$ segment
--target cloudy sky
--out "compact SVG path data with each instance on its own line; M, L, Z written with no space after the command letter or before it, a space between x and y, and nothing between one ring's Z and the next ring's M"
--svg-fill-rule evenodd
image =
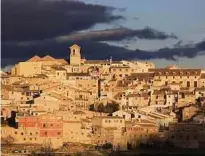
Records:
M149 60L155 62L158 68L170 64L176 64L183 67L196 68L205 68L205 0L110 0L34 0L2 0L2 31L1 35L2 39L2 67L7 67L16 63L16 62L25 60L35 55L43 56L48 54L55 57L69 59L69 54L68 47L74 43L76 43L82 46L82 56L88 59L107 59L111 57L115 59Z

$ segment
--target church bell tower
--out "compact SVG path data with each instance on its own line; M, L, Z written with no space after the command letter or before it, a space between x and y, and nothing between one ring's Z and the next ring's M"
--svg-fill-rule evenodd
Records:
M70 65L80 65L81 63L81 51L80 53L81 47L76 44L75 44L73 45L70 47L69 46L70 50Z

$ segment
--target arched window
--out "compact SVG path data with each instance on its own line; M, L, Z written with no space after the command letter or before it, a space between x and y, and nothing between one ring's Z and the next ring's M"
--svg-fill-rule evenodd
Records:
M75 49L73 49L73 55L75 55Z

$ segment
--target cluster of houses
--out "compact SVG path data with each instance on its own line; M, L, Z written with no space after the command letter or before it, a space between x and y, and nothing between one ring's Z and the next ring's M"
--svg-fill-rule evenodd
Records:
M35 143L42 144L49 141L54 148L58 148L68 142L74 142L99 146L110 142L115 150L125 150L129 147L136 147L141 143L147 143L153 135L160 137L169 141L177 146L182 146L187 148L192 147L197 148L202 147L205 142L205 119L203 111L205 98L205 71L198 69L188 69L171 66L164 68L156 68L154 64L150 62L134 61L113 61L112 58L105 60L87 60L81 56L81 47L76 44L70 47L70 60L58 59L52 57L48 55L43 57L35 56L24 62L20 62L14 66L11 70L6 73L1 72L1 135L3 139L11 135L17 144ZM114 103L119 105L119 110L111 113L101 112L90 110L91 104L96 108L99 104L108 105Z

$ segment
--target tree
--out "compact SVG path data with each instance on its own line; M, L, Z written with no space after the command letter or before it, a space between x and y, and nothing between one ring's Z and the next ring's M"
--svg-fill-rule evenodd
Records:
M2 144L4 144L8 146L11 146L14 142L15 141L14 137L13 137L10 135L7 136L2 138L1 137Z
M111 104L112 103L108 103L105 107L104 112L108 113L112 113L119 110L119 104L115 103Z
M112 149L113 147L114 146L110 143L106 143L102 145L102 149L109 150L107 149Z
M53 151L52 145L50 139L48 140L44 140L44 142L42 146L41 151L42 152L46 155L55 155L53 154L52 154L54 150Z
M1 139L1 143L7 145L5 146L9 147L10 152L11 150L11 145L15 142L15 138L10 135L7 136L2 138Z
M89 107L90 112L91 111L94 111L94 104L91 104Z
M157 134L151 134L149 137L147 142L148 146L153 147L158 147L156 146L161 147L162 141Z
M104 112L104 105L101 103L100 103L97 108L97 111L100 112Z

